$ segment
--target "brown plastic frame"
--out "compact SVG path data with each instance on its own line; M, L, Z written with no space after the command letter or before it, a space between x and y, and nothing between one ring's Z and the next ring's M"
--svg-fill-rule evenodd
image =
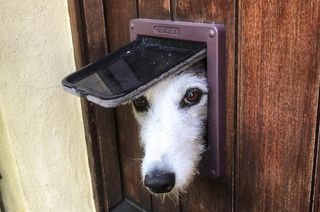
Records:
M134 19L130 21L130 37L131 41L135 40L138 35L143 35L173 39L195 41L207 43L207 76L209 88L208 121L208 126L207 130L208 136L208 150L206 154L205 167L204 171L212 177L215 178L221 177L225 172L225 152L226 130L226 81L225 58L225 29L224 25L219 24L199 23L195 23L175 21L171 21L147 19Z

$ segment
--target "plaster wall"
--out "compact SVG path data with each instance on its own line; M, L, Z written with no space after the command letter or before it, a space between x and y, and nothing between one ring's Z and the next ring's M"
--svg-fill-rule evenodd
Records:
M80 104L79 98L70 95L64 92L60 83L63 77L75 70L75 64L67 5L67 0L42 1L38 0L29 1L23 0L19 1L2 1L0 8L0 172L2 176L0 187L6 211L95 211L85 140Z

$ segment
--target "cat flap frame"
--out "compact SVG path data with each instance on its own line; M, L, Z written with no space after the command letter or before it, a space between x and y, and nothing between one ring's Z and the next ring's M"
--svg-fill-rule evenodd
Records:
M207 57L207 77L209 89L208 98L208 109L207 142L208 148L203 163L200 171L214 178L222 177L225 173L225 154L226 132L226 77L225 60L226 54L225 29L224 25L212 23L195 23L175 21L144 19L134 19L130 21L130 37L131 41L136 39L140 35L144 35L171 39L193 41L206 43Z

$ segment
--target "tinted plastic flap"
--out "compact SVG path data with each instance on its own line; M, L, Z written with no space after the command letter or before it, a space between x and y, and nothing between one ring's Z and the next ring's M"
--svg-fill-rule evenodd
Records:
M168 75L182 71L198 61L206 57L206 43L178 40L141 36L134 41L94 63L87 66L78 71L71 74L62 81L63 86L65 90L73 94L86 97L88 100L105 107L114 107L138 96L142 91L151 86Z

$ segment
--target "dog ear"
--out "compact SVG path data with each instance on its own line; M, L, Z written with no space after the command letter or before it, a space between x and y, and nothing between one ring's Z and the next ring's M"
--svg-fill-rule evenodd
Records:
M192 66L190 67L193 72L198 75L201 75L206 74L207 66L206 60L202 60L196 63Z
M178 76L184 73L192 73L193 75L200 76L206 76L207 64L205 59L201 60L197 62L185 70L175 75Z

